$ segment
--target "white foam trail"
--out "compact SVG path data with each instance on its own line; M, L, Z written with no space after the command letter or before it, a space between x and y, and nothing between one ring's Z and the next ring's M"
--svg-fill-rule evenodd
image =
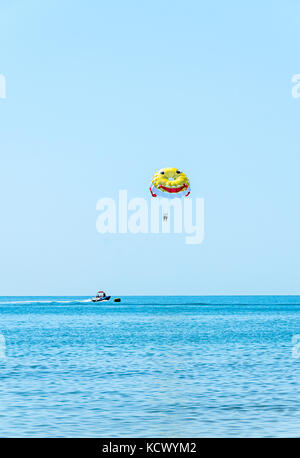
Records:
M16 301L0 301L0 306L3 305L8 305L8 304L12 305L39 304L70 304L79 303L77 304L83 303L87 303L91 302L91 299L85 299L81 300L77 299L72 299L74 300L36 300Z

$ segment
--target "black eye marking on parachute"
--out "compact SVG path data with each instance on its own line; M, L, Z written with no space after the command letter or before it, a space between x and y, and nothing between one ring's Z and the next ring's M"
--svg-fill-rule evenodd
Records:
M166 172L162 171L159 173L163 175L163 174Z

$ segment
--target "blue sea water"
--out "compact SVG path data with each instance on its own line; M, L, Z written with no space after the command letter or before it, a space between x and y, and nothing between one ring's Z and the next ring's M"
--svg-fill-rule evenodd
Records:
M94 304L82 297L0 297L0 437L290 437L300 437L300 361L298 357L296 335L300 334L300 297L290 296L190 297L124 297L121 303Z

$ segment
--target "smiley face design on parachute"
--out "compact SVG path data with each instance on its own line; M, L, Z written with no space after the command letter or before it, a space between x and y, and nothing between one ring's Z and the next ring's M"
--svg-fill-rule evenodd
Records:
M187 177L183 172L176 168L168 168L164 168L155 173L152 179L152 184L150 188L150 191L153 197L157 197L158 196L170 198L183 197L190 195L190 185L189 181Z

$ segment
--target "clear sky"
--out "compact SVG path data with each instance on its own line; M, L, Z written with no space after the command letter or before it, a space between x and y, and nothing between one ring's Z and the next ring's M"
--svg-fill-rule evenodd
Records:
M1 203L0 248L0 295L91 295L101 288L114 295L133 294L300 294L300 208L299 204L300 138L300 100L292 97L292 76L300 71L300 4L298 0L273 1L146 1L2 0L0 8L0 71L6 78L7 98L0 101L0 199ZM186 245L181 235L101 235L96 232L96 201L102 197L116 197L119 189L127 189L130 197L149 197L148 186L154 171L167 165L181 168L190 178L193 195L205 198L205 241L200 245Z

